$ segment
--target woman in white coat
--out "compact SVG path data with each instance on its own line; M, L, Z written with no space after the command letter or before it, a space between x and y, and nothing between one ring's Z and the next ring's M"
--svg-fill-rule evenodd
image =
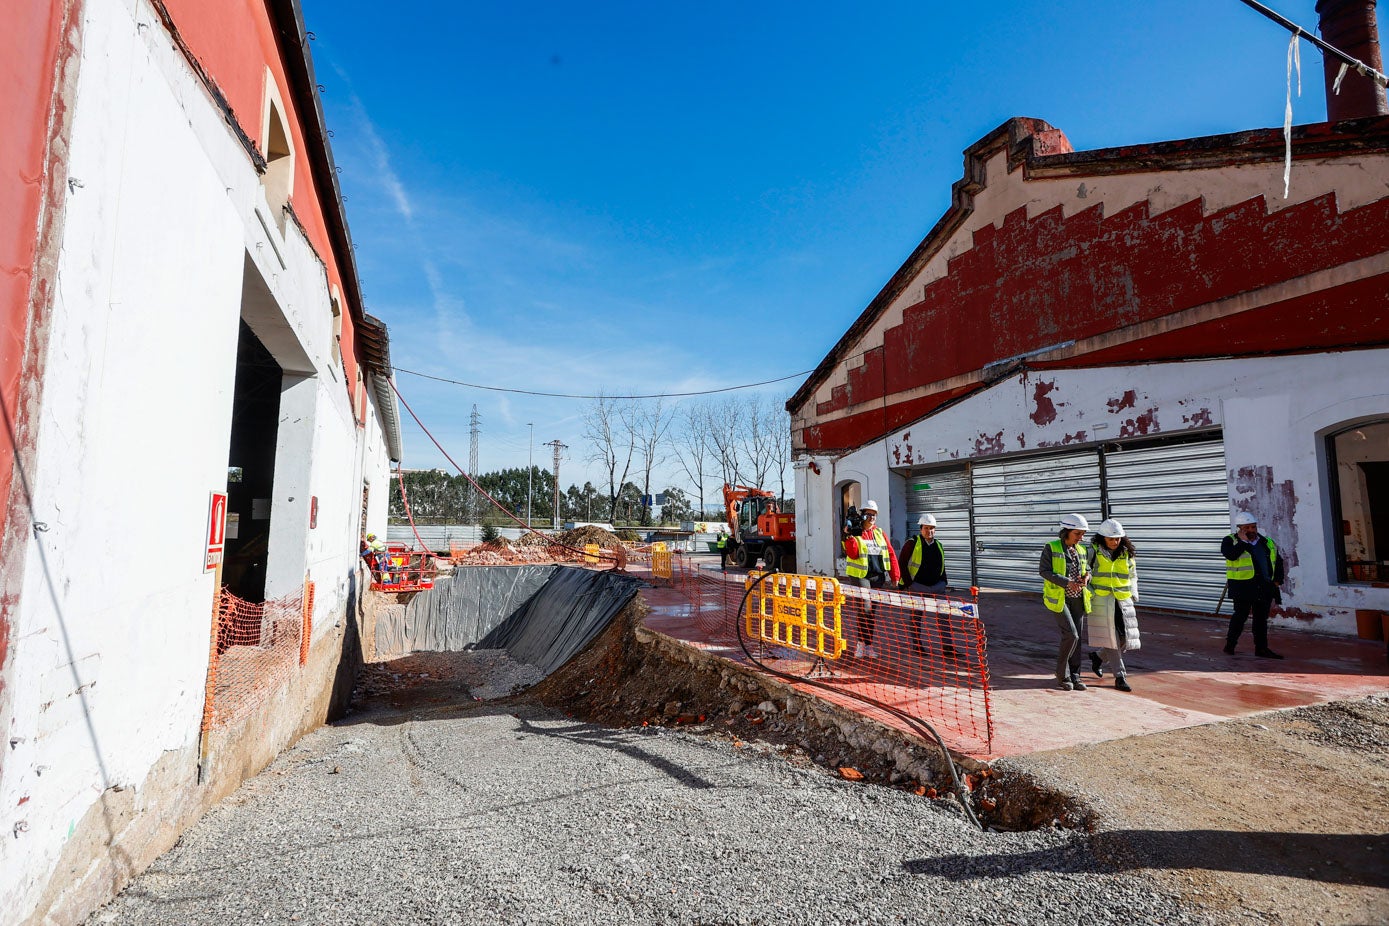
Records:
M1096 674L1101 677L1107 668L1114 676L1114 687L1121 691L1131 691L1122 655L1123 651L1138 649L1140 644L1135 608L1138 598L1138 584L1134 546L1117 520L1107 519L1099 527L1091 546L1090 563L1093 600L1091 613L1087 617L1088 637L1090 645L1099 649L1099 653L1091 652L1090 657Z

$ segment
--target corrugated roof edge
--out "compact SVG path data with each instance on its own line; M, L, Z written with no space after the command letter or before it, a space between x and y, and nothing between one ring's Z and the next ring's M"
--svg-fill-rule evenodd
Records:
M300 0L266 0L266 6L273 20L287 75L304 130L310 136L307 154L316 179L327 228L334 250L348 308L357 316L355 353L373 374L373 388L378 400L382 425L391 459L396 462L401 458L402 446L395 396L390 386L389 338L386 324L366 313L351 237L316 80ZM323 191L331 191L331 202ZM312 119L303 117L312 112Z

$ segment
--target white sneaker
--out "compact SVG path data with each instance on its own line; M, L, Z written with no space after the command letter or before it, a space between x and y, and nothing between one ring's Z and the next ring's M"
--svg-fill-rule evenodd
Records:
M855 658L864 658L865 652L865 645L862 641L856 643L854 653Z

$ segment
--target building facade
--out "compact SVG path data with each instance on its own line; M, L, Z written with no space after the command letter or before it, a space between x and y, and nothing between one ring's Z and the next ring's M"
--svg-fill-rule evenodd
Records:
M914 532L918 513L935 513L953 585L1037 591L1036 554L1066 512L1120 519L1138 547L1146 605L1202 613L1215 612L1225 584L1218 544L1237 512L1250 511L1285 552L1290 569L1277 619L1290 626L1344 634L1376 625L1389 607L1389 188L1389 123L1381 90L1358 118L1293 128L1290 193L1284 193L1284 134L1267 130L1097 151L1074 152L1063 133L1038 119L1012 119L967 149L952 206L790 401L801 571L841 575L840 528L847 507L874 498L896 544Z
M7 10L0 51L8 69L1 102L8 131L0 139L0 267L0 399L12 452L2 455L0 489L5 495L0 593L0 827L0 923L77 922L164 850L205 809L326 715L338 684L358 579L358 538L368 527L384 534L392 461L401 454L385 324L365 314L298 0L207 3L196 0L35 0ZM294 675L239 722L207 730L219 583L249 603L304 597L304 653ZM222 570L209 569L208 536L214 493L227 496Z

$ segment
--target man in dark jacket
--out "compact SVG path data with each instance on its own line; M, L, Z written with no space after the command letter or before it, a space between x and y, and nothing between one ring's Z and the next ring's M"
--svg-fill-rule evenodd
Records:
M1235 519L1235 532L1222 539L1221 552L1226 561L1227 584L1233 607L1224 652L1233 655L1247 619L1252 611L1255 656L1280 660L1284 657L1268 648L1267 622L1272 603L1281 600L1279 589L1284 580L1284 561L1273 540L1258 533L1256 517L1247 512L1240 512Z
M935 538L936 518L928 513L918 517L919 533L906 541L901 549L898 560L902 570L902 588L925 593L944 591L948 582L943 557L943 546Z
M943 556L943 546L935 537L937 523L933 514L925 513L918 517L918 534L905 542L899 556L902 574L901 588L915 593L940 595L945 592L948 582ZM953 655L957 649L956 630L949 617L937 614L934 620L935 633L931 634L929 623L917 628L917 649L924 654L938 644L945 655Z

